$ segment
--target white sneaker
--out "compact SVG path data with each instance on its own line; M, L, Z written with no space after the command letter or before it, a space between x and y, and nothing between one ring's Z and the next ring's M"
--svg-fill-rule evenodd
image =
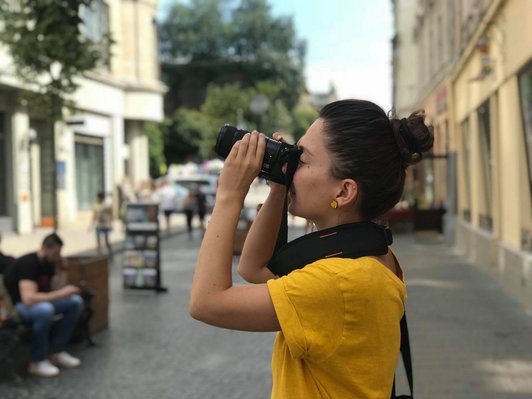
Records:
M50 360L42 360L44 361L30 363L28 370L30 374L42 377L51 377L59 375L59 369L55 366L48 361Z
M61 367L68 368L74 368L79 367L81 363L80 359L74 357L67 353L68 352L63 351L55 354L51 356L51 359L54 364Z

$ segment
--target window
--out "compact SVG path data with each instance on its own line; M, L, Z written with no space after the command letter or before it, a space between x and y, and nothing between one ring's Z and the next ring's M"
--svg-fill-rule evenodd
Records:
M532 61L519 73L519 85L521 105L524 128L523 126L525 147L527 156L528 176L531 198L532 196ZM528 228L521 228L521 237L522 249L532 253L532 231Z
M479 226L484 229L491 231L493 226L492 216L491 167L491 157L490 118L490 104L488 100L479 107L477 111L479 126L479 140L480 169L483 189L480 207L479 218Z
M437 19L437 31L436 35L437 39L437 49L436 53L437 59L437 71L441 70L443 62L444 54L444 43L443 45L444 40L443 35L444 37L443 24L443 19L442 15L439 15Z
M101 0L94 0L90 6L83 6L80 10L80 16L83 21L83 24L81 30L85 37L98 46L103 53L107 55L107 62L109 62L110 56L110 51L108 38L109 34L109 7Z
M460 132L461 132L462 146L462 170L464 194L464 203L462 209L463 217L467 222L471 222L471 211L470 172L470 124L469 117L462 122Z
M0 216L7 215L7 206L8 202L7 197L7 182L8 170L7 165L7 153L6 149L8 148L6 141L7 137L5 126L5 114L2 112L0 112Z
M103 138L76 134L74 135L75 144L76 192L79 210L91 209L98 193L104 191L104 147Z
M527 154L528 172L531 194L532 196L532 63L529 63L527 67L519 74L519 85L521 101L521 105L524 124L525 145Z
M101 0L95 0L90 7L83 7L81 11L81 18L84 22L83 27L83 32L86 38L95 43L99 43L104 42L105 37L109 32L109 13L108 6Z

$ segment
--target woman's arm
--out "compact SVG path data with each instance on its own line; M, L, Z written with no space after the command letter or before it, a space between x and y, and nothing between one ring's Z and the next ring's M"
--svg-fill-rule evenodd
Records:
M239 263L238 268L238 273L247 281L253 283L263 283L268 280L276 277L267 267L268 262L272 257L276 242L281 222L283 216L282 212L286 195L286 187L275 183L271 183L271 191L252 224L245 241Z
M282 219L284 216L283 211L287 188L281 184L270 182L270 193L260 210L249 231L244 244L238 267L238 272L246 281L254 283L263 283L273 278L277 277L267 267L270 260L273 254L277 240ZM284 142L285 141L281 133L277 132L272 135L273 139Z
M192 285L189 307L189 311L192 317L210 324L226 328L253 331L278 331L280 327L266 284L247 286L233 286L232 277L232 252L235 233L241 208L251 183L260 170L265 148L265 141L263 136L254 133L245 135L242 140L237 141L226 160L219 181L216 203L200 249Z

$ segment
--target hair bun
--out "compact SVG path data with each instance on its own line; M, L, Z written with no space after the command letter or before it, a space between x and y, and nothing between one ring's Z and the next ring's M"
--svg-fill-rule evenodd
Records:
M422 154L432 148L434 139L433 128L425 124L425 115L424 110L417 110L411 114L408 118L398 119L392 119L391 122L393 131L400 153L404 167L418 163L422 158Z

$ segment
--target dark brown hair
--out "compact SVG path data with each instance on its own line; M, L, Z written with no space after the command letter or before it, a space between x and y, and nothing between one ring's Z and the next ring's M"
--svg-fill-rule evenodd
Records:
M361 217L366 220L374 220L388 211L400 200L404 187L406 167L422 160L422 153L429 150L433 144L433 129L426 125L424 111L416 111L408 117L400 120L395 118L390 119L380 107L370 101L358 100L342 100L325 105L318 116L323 119L326 138L326 146L331 153L333 159L332 176L341 179L350 178L357 182L360 192L358 201Z
M50 248L57 247L61 247L63 246L63 242L59 236L55 233L51 233L44 238L42 243L42 247Z

